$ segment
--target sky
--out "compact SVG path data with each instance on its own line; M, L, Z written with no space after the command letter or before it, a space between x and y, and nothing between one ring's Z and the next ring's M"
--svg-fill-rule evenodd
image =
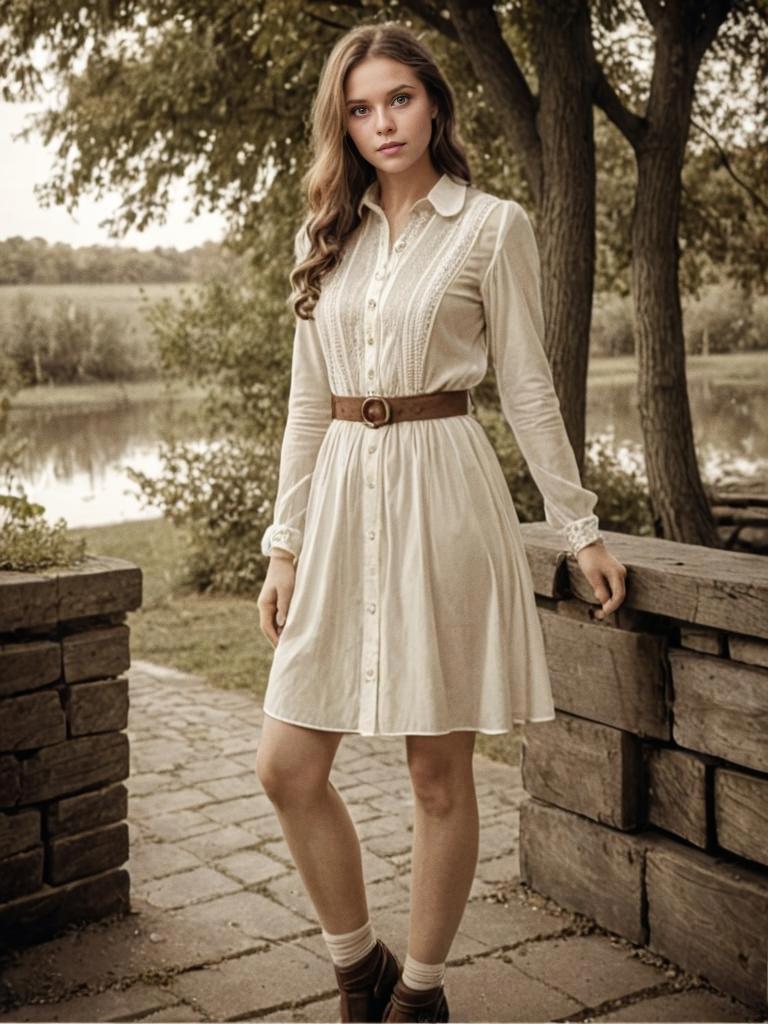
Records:
M115 212L121 203L117 192L102 200L82 199L74 217L62 207L42 207L34 194L34 185L43 183L50 177L54 163L54 153L42 145L38 137L27 142L13 138L24 126L29 115L42 109L42 105L30 103L11 104L0 101L0 240L11 236L40 237L50 242L64 242L74 246L97 244L130 246L142 249L164 246L185 249L208 241L220 241L226 225L223 218L214 214L198 215L189 219L191 206L185 200L182 189L170 205L165 223L147 227L142 233L134 230L118 238L110 237L106 229L99 226L100 222Z

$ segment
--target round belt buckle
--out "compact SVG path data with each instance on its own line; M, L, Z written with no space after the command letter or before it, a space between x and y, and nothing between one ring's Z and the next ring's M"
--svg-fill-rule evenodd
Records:
M361 417L366 426L376 428L385 423L391 421L391 407L389 402L384 396L374 395L370 395L365 398L361 404ZM380 401L384 405L385 413L385 417L381 420L377 421L369 420L366 415L366 407L368 402Z

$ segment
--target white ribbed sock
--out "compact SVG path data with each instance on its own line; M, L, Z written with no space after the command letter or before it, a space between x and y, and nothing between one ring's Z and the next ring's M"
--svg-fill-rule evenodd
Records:
M363 958L374 946L376 942L376 935L370 919L357 929L347 933L332 934L321 928L321 930L333 962L340 967L348 966Z
M406 953L402 974L402 982L411 989L424 990L435 987L443 983L445 974L446 962L431 964L423 963L414 959L410 954Z

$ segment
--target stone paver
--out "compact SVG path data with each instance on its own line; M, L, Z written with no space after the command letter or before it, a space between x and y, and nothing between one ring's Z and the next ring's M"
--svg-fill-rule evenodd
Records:
M758 1021L766 1019L758 1014L752 1014L740 1003L728 997L702 990L678 992L645 998L607 1013L590 1018L595 1021L658 1022L705 1022Z
M524 945L507 953L504 958L528 975L550 984L586 1006L594 1006L662 984L666 980L662 971L632 957L630 944L606 944L602 937L594 935L581 936L568 936Z
M68 930L57 938L6 955L0 963L0 1021L185 1021L245 1020L328 1023L339 1019L334 972L314 909L300 879L272 805L260 785L254 766L263 717L259 703L248 693L217 690L203 678L136 661L130 671L131 776L128 780L131 893L131 913ZM760 1020L758 1015L649 953L611 935L519 885L519 806L526 798L518 769L477 756L474 770L481 827L479 861L469 900L449 955L446 988L453 1022L578 1020L675 1021ZM376 929L402 961L407 953L414 798L402 738L345 736L338 750L330 779L346 801L361 841L369 909Z

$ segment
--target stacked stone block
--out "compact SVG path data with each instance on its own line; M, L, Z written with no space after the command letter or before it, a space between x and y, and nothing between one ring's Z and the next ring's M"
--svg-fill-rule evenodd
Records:
M0 950L42 940L69 924L129 910L129 874L122 866L128 858L127 790L122 781L129 775L128 704L129 630L124 617L141 604L141 569L123 560L93 557L77 567L32 573L0 572Z
M701 976L741 1000L766 1010L768 966L768 560L760 556L605 532L611 551L629 568L626 604L607 621L594 620L595 597L574 556L567 556L544 523L522 525L545 640L557 719L528 726L523 750L522 779L530 798L521 809L521 876L531 887Z

